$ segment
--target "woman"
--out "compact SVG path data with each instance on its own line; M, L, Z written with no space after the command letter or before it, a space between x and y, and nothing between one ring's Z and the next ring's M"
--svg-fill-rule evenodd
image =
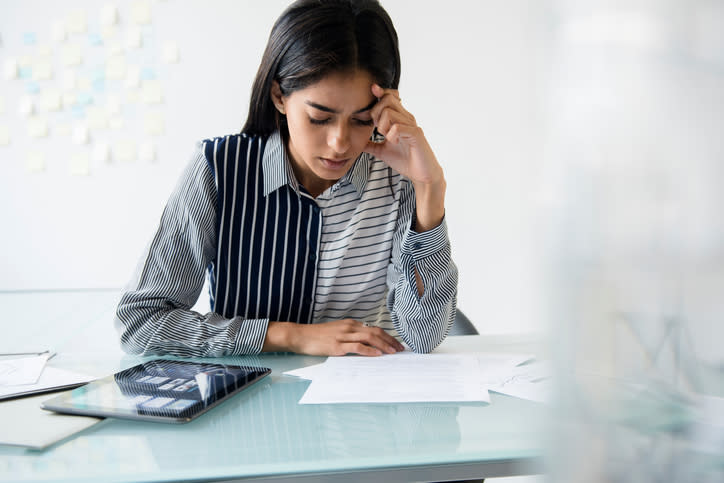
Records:
M444 217L444 174L414 117L402 106L398 90L400 63L397 36L389 16L375 0L301 0L292 4L275 23L253 86L248 118L240 134L202 141L164 210L160 225L118 307L115 321L124 350L130 353L210 356L285 351L316 355L360 354L373 356L405 350L398 338L416 352L429 352L445 338L455 316L457 270L451 259ZM209 279L212 314L199 314L190 310L199 296L206 273Z

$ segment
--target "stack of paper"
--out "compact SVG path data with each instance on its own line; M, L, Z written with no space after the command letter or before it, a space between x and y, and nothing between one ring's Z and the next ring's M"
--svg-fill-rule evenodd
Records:
M489 390L523 398L541 401L545 400L545 391L538 390L540 381L547 378L547 370L540 364L521 365L534 357L526 354L417 354L408 351L372 358L359 356L329 357L325 363L286 372L284 374L313 380L301 399L300 404L430 402L490 402Z

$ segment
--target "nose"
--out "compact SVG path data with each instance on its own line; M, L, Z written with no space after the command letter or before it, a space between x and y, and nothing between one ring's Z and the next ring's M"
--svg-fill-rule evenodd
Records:
M335 125L330 131L328 135L328 146L333 149L336 154L345 154L349 149L351 144L349 127L343 121Z

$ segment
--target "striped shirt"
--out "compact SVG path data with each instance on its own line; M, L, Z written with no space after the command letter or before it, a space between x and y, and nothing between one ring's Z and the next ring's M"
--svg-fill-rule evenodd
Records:
M416 201L412 183L367 153L363 153L344 177L314 199L296 180L279 132L266 138L242 134L206 140L200 143L168 202L158 228L117 308L115 322L124 351L136 354L167 354L183 356L217 356L260 353L269 321L316 323L351 318L382 328L402 340L416 352L429 352L446 337L456 313L457 270L451 259L445 221L432 230L417 234L412 228ZM208 276L212 313L202 314L191 311L201 291ZM415 268L423 281L424 293L419 297L415 277Z

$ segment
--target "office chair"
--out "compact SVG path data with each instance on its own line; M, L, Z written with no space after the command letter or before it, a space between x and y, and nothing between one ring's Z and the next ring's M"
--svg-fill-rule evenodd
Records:
M449 333L449 335L453 336L462 335L477 335L479 334L475 327L471 322L467 316L458 308L456 314L453 324Z

